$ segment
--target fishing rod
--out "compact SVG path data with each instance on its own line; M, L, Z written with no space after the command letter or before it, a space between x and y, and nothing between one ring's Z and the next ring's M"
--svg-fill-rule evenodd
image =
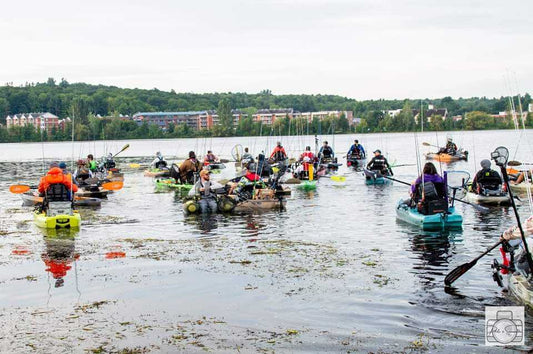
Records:
M508 162L509 153L508 149L502 146L497 148L491 153L491 157L496 163L500 167L510 198L513 209L518 225L520 231L520 235L522 240L522 245L526 253L526 256L531 273L533 275L533 260L529 251L528 245L526 241L525 234L521 223L519 214L514 199L513 193L510 187L509 179L506 168L507 160Z
M491 210L489 208L474 204L454 197L450 197L450 199L469 205L473 207L477 210L481 212L487 212ZM381 176L383 177L390 180L406 185L410 186L413 184L387 176Z
M501 169L504 180L509 192L512 206L518 224L518 228L520 232L520 237L522 241L522 245L526 253L526 258L532 275L533 273L533 264L526 240L525 235L511 190L509 187L509 181L507 172L505 167L507 163L509 152L506 147L498 147L495 151L491 153L491 157ZM478 260L490 252L504 242L504 241L501 237L500 240L480 255L470 262L463 264L448 273L444 280L445 285L449 286L460 277L464 274L476 264Z

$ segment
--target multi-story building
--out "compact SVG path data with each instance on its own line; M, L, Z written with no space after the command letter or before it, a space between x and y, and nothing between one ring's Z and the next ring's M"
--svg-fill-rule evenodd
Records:
M319 111L317 112L308 112L298 113L299 116L306 119L310 122L315 118L317 118L320 120L330 117L341 118L339 117L344 116L348 121L350 125L354 124L353 116L353 112L351 111Z
M162 129L167 129L170 123L177 125L181 124L185 124L192 129L198 129L200 117L205 111L190 111L186 112L139 112L133 115L132 119L139 125L142 125L144 123L150 124L154 124L158 125Z
M259 109L256 114L253 115L253 120L256 122L261 122L262 124L269 125L273 124L277 119L283 118L287 118L291 119L300 114L292 108L283 108L281 109Z
M6 127L9 128L19 126L33 125L36 129L43 131L45 130L50 133L55 126L56 130L59 126L59 118L55 115L51 113L47 112L42 112L38 113L27 113L10 115L6 117Z

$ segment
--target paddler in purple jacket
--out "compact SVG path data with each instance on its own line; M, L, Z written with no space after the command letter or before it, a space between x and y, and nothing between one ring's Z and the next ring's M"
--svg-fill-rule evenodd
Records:
M430 182L435 183L444 183L444 182L443 178L439 175L436 168L434 164L430 162L429 162L424 165L423 171L424 179L424 183ZM414 184L411 185L411 195L414 195L417 190L419 185L422 184L422 176L419 176L416 180Z

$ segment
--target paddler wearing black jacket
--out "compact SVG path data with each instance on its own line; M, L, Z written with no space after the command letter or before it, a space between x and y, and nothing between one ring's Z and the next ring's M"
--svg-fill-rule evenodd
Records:
M374 156L371 160L367 165L367 169L368 169L372 171L378 171L383 175L393 175L392 169L387 160L381 153L382 152L378 149L374 151Z

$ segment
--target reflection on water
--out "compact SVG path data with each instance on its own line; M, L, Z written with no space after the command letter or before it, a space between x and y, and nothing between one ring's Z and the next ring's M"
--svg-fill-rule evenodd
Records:
M144 346L154 345L165 351L198 351L198 347L168 345L175 342L176 318L193 319L208 323L210 318L252 331L285 334L290 330L299 331L285 342L276 337L260 338L250 349L290 351L363 351L405 352L423 334L430 342L428 351L482 351L484 305L512 304L491 279L490 256L483 258L449 290L443 287L444 276L458 265L471 260L494 242L502 231L514 222L510 208L495 208L485 215L466 205L456 205L464 219L463 230L429 234L395 219L397 201L408 196L408 187L399 184L367 186L361 173L342 165L338 174L347 177L343 183L321 178L315 191L305 192L292 185L286 211L184 216L180 192L156 193L152 179L143 177L143 168L130 168L129 163L148 164L154 151L161 150L165 156L183 156L197 143L193 140L130 141L131 149L118 161L125 175L124 190L111 194L97 210L81 208L82 229L74 235L36 229L32 223L31 208L23 207L20 197L7 191L9 185L17 183L35 184L43 172L40 145L17 145L23 162L0 161L0 282L3 288L0 296L6 316L0 316L0 325L10 326L7 317L34 318L20 309L40 310L44 306L54 316L94 320L99 313L103 327L92 331L99 334L82 343L83 348L90 349L89 343L117 343L117 351L134 343ZM411 134L390 134L381 136L363 135L358 138L368 151L382 147L384 140L391 146L389 160L402 164L416 163ZM495 132L476 132L476 157L486 156L495 148ZM212 139L214 153L225 158L238 139ZM72 151L69 144L46 144L45 154L65 158ZM410 181L416 177L416 166L395 168L395 178ZM81 295L78 289L83 289L83 302L101 304L81 316L75 312ZM348 149L354 136L338 136L335 141L338 154ZM102 150L104 145L76 144L81 155ZM498 145L513 145L513 132L498 132ZM453 169L475 172L474 161L454 163ZM215 179L229 179L236 173L231 163ZM222 323L195 339L200 342L212 333L225 333ZM10 333L39 332L42 328L12 327ZM90 327L75 327L64 332L91 335ZM472 152L474 147L458 133L456 141ZM126 142L108 142L106 148L121 147ZM227 338L236 338L238 330L227 331ZM431 142L435 134L419 137ZM161 332L143 325L155 327L154 322L161 326ZM127 339L115 338L125 330ZM260 146L265 146L266 140L257 139ZM520 206L521 213L527 213L527 207ZM51 339L54 346L63 342ZM240 337L233 348L241 346ZM296 144L287 138L287 146ZM254 337L248 332L243 338Z

